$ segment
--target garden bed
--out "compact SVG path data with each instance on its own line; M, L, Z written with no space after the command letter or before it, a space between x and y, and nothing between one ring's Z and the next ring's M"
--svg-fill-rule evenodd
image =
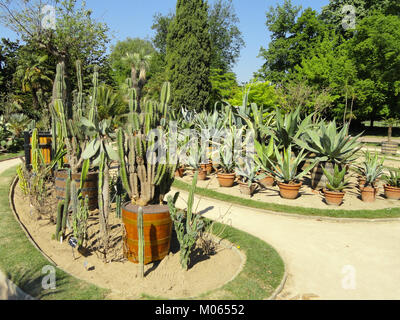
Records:
M193 257L191 268L186 272L182 270L179 260L179 245L173 237L170 255L160 262L145 266L145 279L139 279L139 266L125 260L123 256L122 239L123 226L120 219L115 218L114 212L112 212L110 224L112 232L111 251L108 258L113 262L105 264L94 249L89 256L84 257L75 250L74 255L67 241L60 243L52 239L56 226L49 220L38 220L31 212L28 201L22 195L20 190L16 187L14 199L16 209L21 221L41 250L61 268L73 276L90 282L100 287L110 289L112 293L106 298L113 299L138 299L144 295L157 296L168 296L168 298L185 298L194 297L221 287L232 279L239 273L243 266L245 258L236 248L223 243L216 246L215 254L205 256L197 249L198 254ZM95 247L99 228L97 211L92 211L89 220L89 248Z
M267 202L272 204L283 205L289 205L307 208L325 209L334 210L378 210L397 207L400 208L400 201L389 200L384 197L382 183L379 184L379 191L375 203L366 203L361 200L359 191L357 187L358 184L355 175L350 179L351 185L345 196L343 204L340 207L328 206L325 202L323 194L312 189L309 184L309 179L305 179L298 198L294 200L289 200L281 198L279 192L279 187L276 186L265 188L258 187L255 193L251 198L242 194L237 183L231 188L220 188L215 174L209 176L208 180L202 181L198 181L198 187L237 197L241 197L245 199L251 199L257 201ZM190 184L192 180L192 173L188 170L183 178L176 178L180 181Z
M295 200L286 200L279 197L279 188L275 186L257 193L252 197L242 195L236 182L234 188L220 188L214 173L205 181L198 181L197 195L252 208L284 213L317 217L347 218L352 219L396 219L400 217L400 201L384 199L382 183L380 183L380 187L376 202L371 204L364 203L360 198L359 192L356 186L356 178L352 176L351 183L352 190L345 196L344 202L353 201L353 205L334 207L325 204L323 195L315 192L306 184L302 187L299 198ZM188 191L192 177L190 170L187 170L183 178L176 178L173 186L177 189ZM305 182L308 183L309 178L305 177ZM308 199L308 201L303 200Z

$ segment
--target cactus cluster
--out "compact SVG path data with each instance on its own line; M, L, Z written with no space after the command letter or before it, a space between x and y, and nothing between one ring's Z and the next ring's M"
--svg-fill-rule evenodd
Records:
M117 141L120 164L120 174L123 186L130 198L133 204L144 206L155 203L162 203L165 195L169 190L174 178L174 173L176 168L176 164L170 164L168 152L165 147L156 148L156 138L168 133L167 119L168 111L168 104L170 97L170 88L168 83L164 83L160 102L156 102L148 101L144 103L144 113L138 114L135 110L134 90L131 88L130 101L130 111L128 118L127 129L119 129L117 135ZM157 128L155 132L150 129Z
M84 199L82 193L83 182L86 178L90 165L90 161L84 157L83 151L86 149L90 136L90 131L81 123L81 119L88 113L90 118L94 118L96 114L96 108L95 95L92 101L90 110L87 112L84 103L82 79L82 71L81 62L77 60L76 64L78 88L73 93L73 101L71 110L68 109L69 104L66 100L65 67L63 63L57 64L57 71L53 89L53 97L51 106L52 120L52 144L53 150L65 150L67 162L69 166L64 200L59 203L57 215L56 236L57 241L65 233L69 210L70 207L72 211L72 227L74 236L78 239L78 245L82 245L86 237L87 222L88 214L88 199ZM81 182L79 190L74 181L71 181L71 175L79 173L77 172L81 171ZM94 92L97 92L98 76L97 68L93 75ZM59 170L64 167L62 156L57 162Z

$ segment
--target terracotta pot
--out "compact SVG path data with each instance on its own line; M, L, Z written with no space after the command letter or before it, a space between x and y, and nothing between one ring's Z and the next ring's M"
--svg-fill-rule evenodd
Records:
M395 187L387 185L384 185L384 188L385 196L387 199L396 200L400 200L400 189L399 187Z
M178 168L175 173L175 176L177 176L181 178L183 177L185 170L185 168L183 167L179 168Z
M345 193L343 192L336 192L325 189L324 188L324 192L326 203L329 205L335 206L339 206L342 204Z
M209 164L201 164L201 168L205 171L206 171L207 175L210 175L212 172L213 166L212 162L207 163Z
M362 201L367 202L374 202L376 199L376 195L378 191L378 188L370 187L372 186L367 187L361 186L363 187L360 187Z
M207 178L207 172L205 170L201 169L199 169L198 172L199 172L198 175L198 180L206 180Z
M241 193L248 196L252 196L257 186L257 185L253 183L250 187L248 184L249 183L239 182L239 188Z
M302 181L301 183L295 184L290 184L278 183L279 188L281 197L285 199L290 199L292 200L297 198L299 193L299 191L302 185Z
M236 175L235 173L229 174L222 173L218 173L217 178L219 182L221 188L222 187L233 187L235 180Z
M259 182L264 188L271 187L274 185L275 181L274 177L269 175L263 179L259 180Z

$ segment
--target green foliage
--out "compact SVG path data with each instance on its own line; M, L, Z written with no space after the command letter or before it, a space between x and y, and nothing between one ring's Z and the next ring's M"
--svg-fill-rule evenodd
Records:
M222 72L228 72L236 62L240 55L241 48L245 45L242 34L237 25L239 21L233 5L232 0L216 0L209 10L209 27L211 43L211 68L224 70Z
M208 18L208 4L203 0L192 0L188 1L178 0L176 8L176 15L168 31L167 44L167 73L173 95L172 106L176 111L182 107L199 111L208 107L210 102L211 84L209 79L210 75L211 55L210 56L211 46Z
M112 76L119 86L125 82L126 78L131 77L132 67L132 59L128 62L127 57L136 53L143 52L145 56L154 54L155 50L152 45L150 41L137 38L128 38L123 41L118 41L116 45L112 46L111 51L110 58L110 62L112 70ZM139 70L138 66L136 66L136 72L140 71Z
M400 105L398 96L400 85L400 75L397 71L400 67L400 16L386 16L382 14L376 14L368 17L361 21L357 26L357 33L349 42L349 51L357 67L359 81L357 84L360 104L365 105L363 109L363 117L369 119L373 119L379 117L397 117L400 110Z
M272 34L272 40L269 45L268 49L261 48L260 53L260 57L264 58L266 62L258 72L258 76L265 80L270 80L276 83L283 82L288 79L295 66L300 64L303 58L312 55L314 47L317 45L321 37L327 28L319 18L318 13L310 8L308 8L299 15L301 7L294 6L290 0L285 0L283 4L279 5L275 8L271 7L267 14L267 20L266 24L269 30Z
M298 141L312 126L312 114L304 118L301 115L301 108L299 107L295 110L284 114L280 108L276 108L274 115L274 121L275 125L271 128L268 127L264 128L264 132L266 135L270 134L274 139L278 148L281 149L288 149L290 145L291 145Z
M253 81L245 86L241 91L239 88L234 88L234 94L230 96L228 102L232 105L237 106L241 105L245 94L248 92L248 103L255 103L259 106L262 106L266 109L272 108L276 106L278 99L277 94L273 85L269 82Z
M190 262L190 256L199 238L204 227L204 223L202 216L193 212L194 198L197 182L198 172L196 172L193 179L192 185L189 192L186 214L182 211L177 209L175 205L179 195L177 192L174 197L168 195L168 205L170 210L170 214L174 224L180 246L180 259L181 265L184 270L188 270Z
M339 166L335 163L333 174L329 172L323 167L322 168L323 171L328 180L327 187L330 190L336 192L340 192L344 189L345 189L349 182L345 178L347 171L346 167L345 167L341 170L339 170Z
M300 147L305 149L312 153L316 153L316 159L321 162L334 162L340 164L345 164L353 162L357 157L356 153L361 149L361 143L357 141L361 134L354 137L349 136L348 131L348 126L347 124L339 130L334 120L328 124L324 121L321 121L318 126L308 129L302 139L295 139L296 142Z
M275 149L274 139L271 137L268 145L263 144L257 141L255 141L255 152L256 150L255 158L255 162L259 168L260 169L264 171L267 171L272 169L272 167L271 162L272 162L276 161L275 156ZM261 179L265 178L265 175L262 175L257 178Z
M222 69L211 69L210 81L212 86L212 100L213 104L220 101L226 100L232 102L229 100L233 95L233 94L239 90L235 73L230 72L224 73Z

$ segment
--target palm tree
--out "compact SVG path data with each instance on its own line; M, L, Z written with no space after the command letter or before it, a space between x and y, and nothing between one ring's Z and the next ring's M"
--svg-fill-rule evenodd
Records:
M22 86L22 91L25 93L31 92L33 100L33 106L35 110L39 110L41 106L42 102L39 97L39 93L45 88L50 88L52 83L51 74L46 74L46 69L44 64L48 59L47 54L42 56L33 56L33 61L25 61L25 63L17 67L16 76L21 82Z
M127 53L123 59L131 68L131 75L132 87L136 90L137 96L137 103L140 111L140 102L141 98L142 90L146 82L146 73L149 68L150 64L151 56L150 54L146 54L144 47L139 52L131 53ZM138 70L139 72L139 79L138 76Z

